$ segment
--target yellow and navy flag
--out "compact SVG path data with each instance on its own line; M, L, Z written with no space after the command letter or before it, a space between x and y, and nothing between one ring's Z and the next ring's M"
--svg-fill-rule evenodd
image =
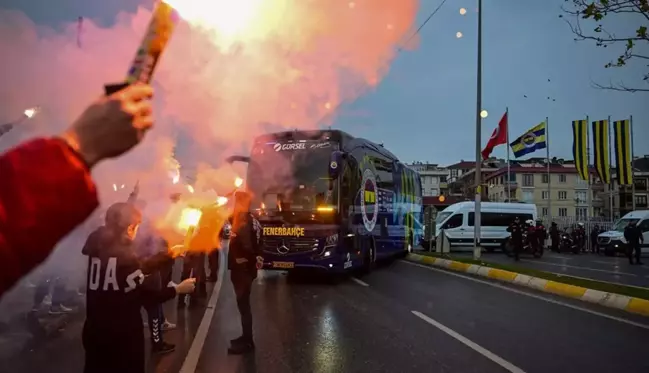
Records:
M594 165L597 173L600 179L603 183L607 184L611 183L609 143L609 125L608 120L601 120L592 122Z
M614 121L614 148L616 156L616 168L618 181L620 185L631 185L633 177L631 147L630 124L630 120L622 120L618 121Z
M579 176L584 180L589 180L588 173L588 135L587 120L576 120L572 121L573 135L573 155L576 168Z
M547 147L546 134L546 123L544 122L528 130L527 132L509 144L516 158L532 153L537 150L545 149Z

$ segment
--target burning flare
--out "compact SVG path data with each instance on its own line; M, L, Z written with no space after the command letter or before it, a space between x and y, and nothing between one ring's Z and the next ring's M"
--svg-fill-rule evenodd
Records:
M191 228L197 226L202 214L201 210L194 208L189 207L183 209L178 223L178 228L182 231L187 231Z
M242 178L238 177L236 177L234 183L234 184L236 188L240 188L243 184L244 180Z

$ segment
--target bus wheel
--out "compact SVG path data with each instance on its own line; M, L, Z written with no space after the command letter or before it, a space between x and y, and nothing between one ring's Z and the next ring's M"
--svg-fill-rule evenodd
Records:
M362 271L364 275L368 273L373 269L376 257L375 248L374 242L372 238L367 238L367 246L365 252L364 250L363 259Z
M413 252L413 243L412 234L408 236L407 241L407 242L403 251L399 253L398 257L400 258L404 258L408 256L407 255Z

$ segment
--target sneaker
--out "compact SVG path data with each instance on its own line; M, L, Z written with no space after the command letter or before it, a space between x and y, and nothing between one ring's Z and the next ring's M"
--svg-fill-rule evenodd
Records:
M54 305L56 306L51 306L49 312L50 315L58 315L72 312L74 310L71 308L69 308L63 305Z
M152 349L153 353L160 354L166 354L174 351L175 349L175 345L171 344L168 343L164 341L157 345L154 345Z
M166 319L162 325L162 330L165 331L174 329L178 326L177 325L172 323L167 320Z
M241 355L253 352L255 350L255 346L253 341L248 341L241 337L232 341L237 343L232 343L228 350L228 354L235 355Z

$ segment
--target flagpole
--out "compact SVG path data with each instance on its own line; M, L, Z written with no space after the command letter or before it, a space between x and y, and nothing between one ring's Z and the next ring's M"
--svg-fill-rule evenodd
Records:
M506 132L506 136L507 158L507 194L508 198L507 202L510 203L511 201L511 175L510 158L509 135L509 120L508 107L506 108L506 112L505 114L507 119Z
M478 0L477 50L477 65L476 88L476 150L475 180L476 184L474 222L474 242L473 259L480 259L481 253L481 208L482 186L482 178L481 167L482 163L481 148L481 131L482 125L481 121L482 101L482 9L482 0Z
M591 190L590 155L590 133L589 129L590 125L589 116L586 116L586 133L587 137L586 141L587 147L587 178L588 182L587 187L587 204L586 221L588 221L591 216L592 201Z
M608 140L607 144L609 152L608 151L609 161L609 177L610 177L608 186L609 192L610 216L610 220L613 221L614 219L614 200L613 181L611 169L612 156L611 135L611 131L612 127L611 122L611 118L612 117L608 116L607 124L608 136Z
M632 211L635 211L636 209L635 191L634 172L633 164L634 162L634 153L633 126L633 118L634 117L630 116L630 139L631 155L632 187Z
M546 146L546 162L547 166L548 184L548 217L552 217L551 188L551 168L550 164L549 137L549 118L547 117L545 118Z

